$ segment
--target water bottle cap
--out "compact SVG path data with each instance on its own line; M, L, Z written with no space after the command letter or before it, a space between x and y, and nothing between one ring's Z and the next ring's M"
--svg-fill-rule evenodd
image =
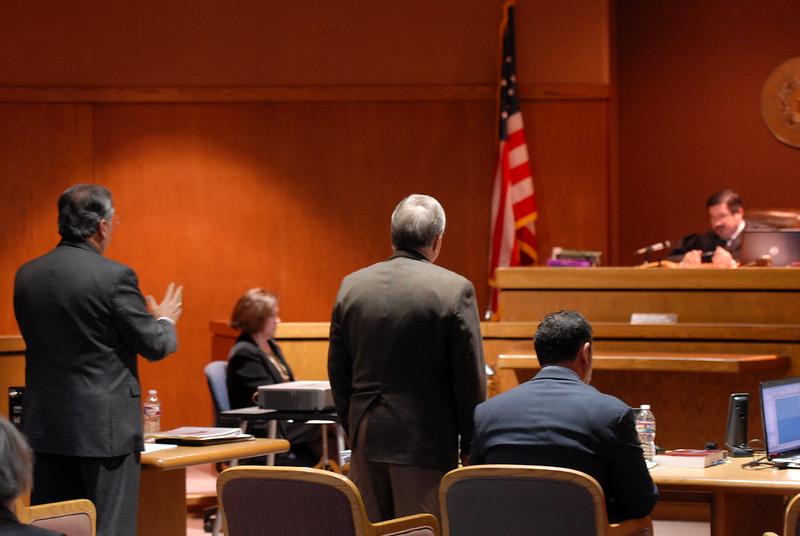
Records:
M148 392L148 394L154 395L152 394L157 394L157 390L155 389L150 389Z
M649 404L642 404L640 407L640 409L644 410L648 410L652 408L651 407Z

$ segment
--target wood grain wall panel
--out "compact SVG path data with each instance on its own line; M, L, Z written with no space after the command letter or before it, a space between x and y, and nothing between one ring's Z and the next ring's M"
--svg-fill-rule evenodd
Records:
M738 190L748 208L800 207L796 186L800 177L800 151L776 140L765 126L760 113L760 92L768 73L787 59L797 56L800 43L795 23L800 15L800 4L791 0L771 0L755 3L744 0L722 1L660 0L647 2L617 1L617 31L619 111L620 235L621 260L628 265L638 261L631 253L638 247L667 239L676 240L689 233L705 231L709 226L704 204L709 195L728 186Z
M705 441L714 441L720 445L724 443L727 414L727 402L730 394L736 392L747 392L751 395L748 422L749 438L762 436L762 427L759 404L758 382L772 380L778 377L797 375L800 361L800 345L750 342L676 342L668 341L646 342L624 341L598 341L595 345L596 351L693 352L774 354L789 355L793 364L789 371L779 374L774 371L757 371L744 374L704 374L691 372L671 373L655 373L598 371L593 376L592 385L604 392L620 395L624 393L625 402L634 406L649 402L655 410L661 428L659 445L666 448L702 448ZM680 425L688 416L698 416L690 426Z
M609 220L607 199L609 194L607 121L608 101L561 101L557 102L537 102L524 105L523 110L539 209L537 228L540 258L547 259L553 246L603 251L605 261L609 250L608 224Z
M0 198L4 202L0 224L0 334L18 333L12 302L14 274L21 264L44 253L58 242L56 201L61 192L74 182L90 182L92 175L92 109L86 105L12 104L0 105Z
M264 1L226 2L218 0L185 0L108 3L97 0L77 0L69 3L43 4L14 0L3 3L3 17L0 21L0 85L149 86L203 86L458 83L496 83L499 48L498 30L503 0L463 0L457 2L415 0L366 4L357 0ZM527 0L520 2L517 24L520 80L527 83L560 82L608 83L608 0Z
M142 365L143 388L158 388L164 401L164 426L209 423L212 410L201 368L210 357L207 320L227 317L236 298L246 288L263 285L281 293L283 319L299 321L326 320L342 275L389 255L388 219L399 198L416 191L438 196L448 213L448 226L440 264L467 276L476 286L481 309L485 308L490 196L496 156L496 104L484 92L496 83L499 46L497 33L502 1L422 2L364 7L359 2L263 2L233 7L214 1L111 5L93 0L81 0L66 6L38 6L21 1L5 5L0 30L0 86L30 89L22 101L43 91L54 104L0 104L0 191L9 208L0 213L0 333L16 333L10 294L17 266L56 244L55 201L60 191L78 180L92 180L112 188L121 221L107 255L135 268L144 292L160 298L169 280L186 284L179 352L162 363ZM552 245L607 249L607 164L608 2L604 0L537 0L521 3L517 23L520 82L533 88L524 110L540 208L540 250L545 257ZM197 87L236 93L254 87L284 96L269 102L211 103L197 97L147 104L138 100L143 91L169 95ZM446 88L427 96L394 100L385 96L406 86ZM135 94L129 104L115 103L114 92ZM322 95L327 86L338 89L329 100ZM74 95L87 104L68 104Z
M265 286L281 294L281 314L284 320L327 320L341 278L351 271L390 255L389 216L397 201L411 192L426 192L440 198L448 213L447 234L440 264L464 274L476 283L481 301L485 304L485 252L488 248L488 202L493 163L492 105L463 103L355 103L319 104L300 103L283 105L98 106L96 110L96 175L114 191L121 223L107 254L136 268L144 291L159 295L171 279L185 284L185 311L179 327L181 344L178 354L163 362L142 367L143 384L163 391L165 419L170 422L171 408L197 408L180 400L188 394L199 400L208 399L201 371L210 354L207 332L208 318L226 318L239 294L251 286ZM184 413L179 419L189 423L191 415ZM424 142L419 127L424 124Z
M143 387L159 389L164 401L164 425L207 421L209 410L195 416L198 407L211 408L201 370L211 354L205 327L209 318L226 318L237 296L248 287L266 286L282 295L282 318L292 321L327 320L341 277L353 270L384 258L390 253L388 217L399 198L416 191L433 194L443 202L449 217L440 264L467 276L475 284L481 309L485 308L490 191L495 162L494 107L491 102L450 101L438 102L183 104L93 105L6 105L5 122L39 124L32 134L48 133L35 146L8 142L16 159L32 165L24 181L2 183L19 196L18 219L37 231L3 260L8 300L2 304L6 333L17 332L10 301L13 273L18 265L56 244L55 199L72 181L88 176L112 189L120 222L107 255L136 269L143 291L160 298L170 280L186 284L185 312L179 327L180 349L177 355L157 364L142 363ZM604 195L604 103L592 101L544 102L526 105L531 153L542 156L535 165L541 212L542 254L553 244L605 248L605 205L594 200ZM82 110L81 135L62 125L72 110ZM556 215L572 213L566 226ZM82 165L61 163L65 159L79 159Z
M711 323L718 322L746 324L756 322L768 324L789 324L794 322L800 309L800 296L796 293L733 292L725 293L717 291L616 291L591 289L586 291L507 291L502 294L500 301L504 321L518 321L542 318L551 312L563 309L580 311L589 321L629 322L632 314L646 313L653 314L675 313L680 323Z

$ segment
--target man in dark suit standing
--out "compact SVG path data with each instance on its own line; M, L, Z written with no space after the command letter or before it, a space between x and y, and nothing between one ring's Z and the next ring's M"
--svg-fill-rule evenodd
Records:
M636 432L633 409L615 397L601 393L589 385L592 371L592 328L584 317L574 311L561 311L545 316L535 334L535 349L542 369L532 380L480 404L475 410L475 431L471 460L473 464L492 463L554 466L579 470L595 478L604 490L610 523L647 516L656 503L657 493L646 466Z
M473 285L466 278L433 264L441 250L445 221L444 210L436 199L423 195L412 195L402 200L391 215L392 257L351 274L343 280L332 315L328 367L336 408L352 444L351 476L363 495L370 520L377 521L422 512L438 514L438 487L441 476L458 465L459 441L462 460L467 458L472 434L474 406L485 398L485 373L479 322Z
M96 504L99 536L135 535L139 477L139 453L144 448L137 361L137 353L150 360L158 360L177 350L176 323L182 311L182 288L170 283L161 305L148 295L146 302L139 289L134 270L103 257L114 229L114 210L110 191L99 185L80 184L67 189L58 200L60 242L54 250L22 266L16 274L14 295L15 314L26 345L26 385L21 426L36 455L32 504L87 497Z

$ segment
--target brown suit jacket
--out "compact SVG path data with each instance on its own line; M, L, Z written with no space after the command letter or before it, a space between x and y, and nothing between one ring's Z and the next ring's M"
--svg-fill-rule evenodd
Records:
M337 412L354 445L360 420L369 415L365 441L368 459L375 461L448 469L457 466L460 435L462 453L468 453L472 435L474 406L485 399L485 372L478 315L473 285L464 277L430 263L417 251L398 250L389 259L352 273L343 280L332 315L328 367Z

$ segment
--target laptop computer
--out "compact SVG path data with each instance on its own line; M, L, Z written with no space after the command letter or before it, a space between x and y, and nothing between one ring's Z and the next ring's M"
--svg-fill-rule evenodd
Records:
M800 462L800 378L788 378L779 380L761 382L760 387L762 415L767 458L773 462L795 464Z
M743 232L740 254L740 260L743 265L752 264L761 259L766 255L770 256L772 266L788 266L795 262L800 261L800 229L784 229L780 230L759 230L747 231Z

